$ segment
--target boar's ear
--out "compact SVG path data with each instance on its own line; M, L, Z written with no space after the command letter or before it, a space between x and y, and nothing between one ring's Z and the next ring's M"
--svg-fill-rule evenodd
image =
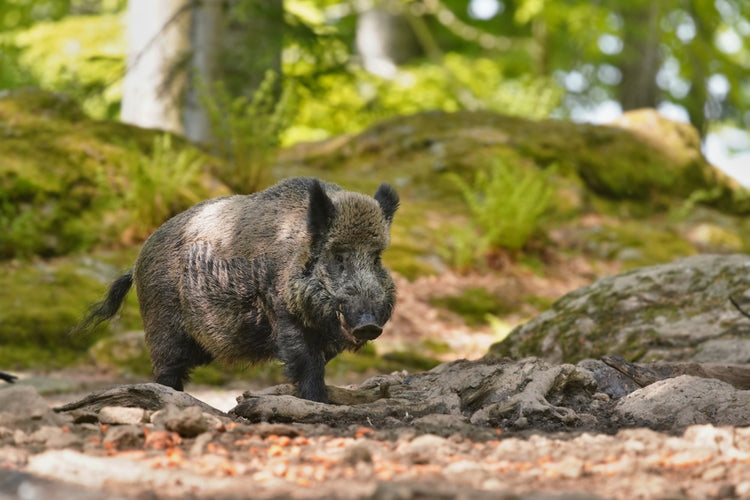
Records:
M325 192L320 182L316 179L311 185L309 189L309 206L307 218L308 228L309 232L313 235L320 235L326 233L335 214L335 208L332 201Z
M379 187L374 195L374 198L379 204L387 222L390 226L396 211L399 206L399 196L393 187L386 183L382 183Z

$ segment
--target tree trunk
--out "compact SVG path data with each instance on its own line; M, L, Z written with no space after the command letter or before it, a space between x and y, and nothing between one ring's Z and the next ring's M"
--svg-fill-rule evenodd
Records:
M123 86L122 120L141 127L158 128L182 134L195 143L209 144L213 139L208 118L202 102L202 94L218 81L223 81L231 96L245 95L250 97L264 79L266 71L270 69L280 76L283 35L283 0L129 0L127 13L128 69Z
M620 102L624 111L648 107L656 107L659 102L659 89L656 82L656 76L661 64L659 27L660 11L660 1L650 2L637 1L623 7L621 11L624 27L624 42L620 69L622 73L622 79L619 86Z
M221 71L220 59L222 51L222 44L224 33L224 11L223 6L224 0L204 0L194 5L192 11L191 42L192 50L189 66L188 82L182 109L182 119L185 136L194 143L203 144L209 143L214 139L211 131L210 122L200 95L219 79Z
M231 95L243 95L250 98L264 80L266 71L270 70L281 77L281 55L283 46L284 18L283 0L234 0L229 3L229 11L227 15L226 31L222 48L222 78ZM281 90L281 78L277 78L277 91Z
M370 72L386 78L394 77L397 65L423 54L423 50L407 18L402 14L393 13L382 7L376 6L359 14L356 27L356 46L364 67Z
M190 50L190 0L129 0L126 15L126 34L128 46L127 71L123 84L121 118L124 122L147 128L157 128L179 133L183 133L179 101L184 92L186 83L186 73L177 69L182 68Z

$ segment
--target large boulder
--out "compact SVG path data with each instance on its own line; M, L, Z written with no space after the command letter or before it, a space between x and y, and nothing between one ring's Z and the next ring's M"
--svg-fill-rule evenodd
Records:
M574 363L586 358L597 358L604 355L618 355L630 360L650 361L657 360L692 360L704 362L750 363L750 320L739 313L728 300L731 295L741 304L750 304L750 255L700 255L678 260L672 263L635 269L603 279L563 296L548 310L512 331L507 339L491 347L491 354L516 358L539 356L553 362Z

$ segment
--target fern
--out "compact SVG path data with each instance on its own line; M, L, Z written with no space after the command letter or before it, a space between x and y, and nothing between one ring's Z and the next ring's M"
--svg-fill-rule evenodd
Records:
M470 211L472 220L479 233L461 228L457 228L452 232L454 252L454 263L464 268L467 263L467 246L473 247L475 255L485 253L492 248L502 248L512 250L522 249L535 232L539 230L542 217L547 210L552 199L553 190L548 181L549 171L538 171L497 161L490 169L478 172L471 185L456 174L449 174L459 189ZM461 241L469 238L473 241Z
M175 148L172 143L172 136L166 133L154 139L152 153L149 157L138 153L133 153L127 162L130 185L125 191L125 203L133 212L135 227L139 233L145 233L161 224L171 216L199 201L192 189L199 181L201 173L201 166L197 153L182 149Z
M217 151L226 161L217 173L221 180L237 192L248 193L260 190L269 184L270 170L280 139L281 132L288 127L291 119L292 99L292 87L286 86L278 99L275 90L278 80L277 74L269 70L261 84L250 99L243 96L233 98L222 83L217 83L210 89L203 89L202 99L207 112Z

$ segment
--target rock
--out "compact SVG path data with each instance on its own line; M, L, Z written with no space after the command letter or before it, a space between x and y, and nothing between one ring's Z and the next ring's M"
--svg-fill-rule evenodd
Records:
M128 424L133 425L144 423L146 420L146 412L143 408L115 406L105 406L99 412L99 421L103 424L124 425Z
M453 445L447 439L431 434L427 434L414 438L404 449L404 453L414 464L430 463L432 459L437 456L447 456L453 452Z
M211 427L207 418L205 418L201 408L196 406L181 409L171 405L153 416L152 421L157 426L162 426L169 431L175 432L182 437L191 438L208 431Z
M16 384L0 390L0 426L34 432L44 425L62 425L69 420L54 413L43 398L39 395L33 387Z
M143 429L134 425L119 425L108 428L102 441L106 448L113 447L121 450L142 448L144 435Z
M660 359L672 361L689 360L697 356L701 361L728 362L723 356L728 345L715 343L720 339L742 339L750 335L750 320L742 316L729 302L729 295L734 296L741 304L750 302L750 289L747 278L750 273L750 255L701 255L678 260L672 263L636 269L601 279L590 285L565 295L548 310L512 331L508 338L490 349L491 355L517 358L533 355L555 362L577 362L586 358L598 358L604 354L620 356L628 360L652 361ZM736 359L744 359L744 352Z
M0 468L0 497L4 500L52 500L65 499L88 500L128 500L133 497L113 493L105 493L70 483L70 477L62 478L58 481L49 480L33 474Z
M29 442L41 444L48 448L64 448L79 444L81 440L78 436L60 427L52 426L42 426L42 427L27 437Z
M675 378L659 381L623 397L615 406L615 414L632 425L644 425L652 429L678 431L691 425L700 424L745 426L750 425L750 390L738 390L729 384L718 380L683 375Z
M447 477L460 484L471 486L481 484L479 483L489 475L481 464L474 461L466 460L461 460L450 464L443 469L443 474Z
M23 448L12 446L2 446L0 449L0 470L2 470L3 466L21 466L26 464L30 455L29 451Z
M360 463L371 464L373 461L373 456L369 447L363 443L356 443L346 448L342 458L342 462L352 466L356 466Z
M747 364L750 363L750 340L742 338L720 338L706 341L700 345L692 359L697 362L713 362L719 360L725 363Z

